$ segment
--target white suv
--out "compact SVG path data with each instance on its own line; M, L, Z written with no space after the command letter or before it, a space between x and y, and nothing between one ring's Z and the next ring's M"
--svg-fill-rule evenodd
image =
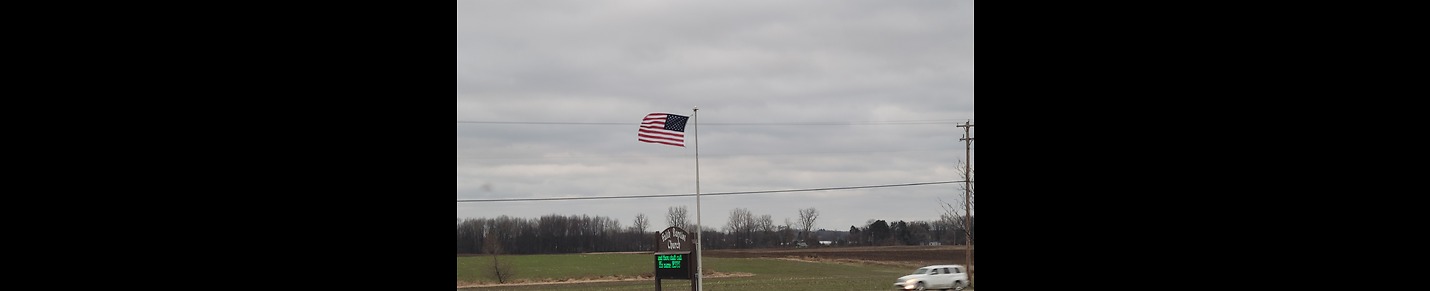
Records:
M963 290L968 284L968 278L965 267L959 265L933 265L920 268L916 270L911 274L898 278L894 285L895 289L904 290L948 289L957 290Z

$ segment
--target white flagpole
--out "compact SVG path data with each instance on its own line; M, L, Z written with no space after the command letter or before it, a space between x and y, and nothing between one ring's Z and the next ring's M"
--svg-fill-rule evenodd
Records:
M697 225L696 227L697 235L696 246L697 244L696 257L697 265L696 284L697 282L696 291L703 291L703 259L702 255L703 243L703 225L701 221L700 191L699 172L698 127L698 107L693 107L694 113L692 117L694 144L695 146L696 168Z

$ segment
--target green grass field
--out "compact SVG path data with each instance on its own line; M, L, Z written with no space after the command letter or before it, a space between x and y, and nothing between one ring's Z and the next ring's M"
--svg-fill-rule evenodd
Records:
M704 285L708 290L891 290L894 279L910 272L914 269L876 265L856 265L806 262L772 259L706 258L705 266L707 270L729 273L753 273L752 277L719 278L707 279ZM585 254L558 255L503 256L502 260L510 260L517 279L524 279L532 281L549 281L567 278L636 277L643 274L648 275L653 271L653 257L649 254ZM473 291L504 290L653 290L653 280L642 281L522 286L488 287L469 289ZM471 282L494 283L489 273L490 257L457 257L458 281ZM664 280L663 289L668 290L690 290L690 280Z
M617 276L628 277L652 273L653 259L650 254L564 254L562 255L503 255L500 259L511 265L516 280L539 281L548 281L564 279L592 279ZM491 274L491 257L487 256L477 257L457 257L457 281L473 283L495 283L498 281Z

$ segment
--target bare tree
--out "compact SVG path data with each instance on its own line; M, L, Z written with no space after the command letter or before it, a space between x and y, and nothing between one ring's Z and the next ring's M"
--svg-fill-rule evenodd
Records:
M732 210L726 228L736 239L735 245L740 248L749 247L753 242L752 238L756 222L752 212L743 208L737 208Z
M781 245L784 245L790 243L796 239L795 236L793 224L789 218L785 218L783 224L780 228L780 233Z
M647 218L643 213L637 215L633 223L632 230L637 233L642 233L646 232L649 225L647 224L649 223Z
M757 245L762 247L770 245L770 241L774 239L775 234L774 233L776 229L771 215L763 215L756 219L755 228L759 235L756 240Z
M974 178L975 171L971 165L964 161L956 168L959 174L965 177L966 183L960 185L960 191L957 196L961 201L957 201L962 207L958 207L948 202L940 200L945 212L942 217L945 222L951 223L956 230L960 230L964 238L965 246L965 266L970 269L969 276L970 284L973 280L973 270L975 235L975 219L973 215L975 203Z
M491 270L493 275L498 281L498 283L505 283L515 277L510 264L500 262L500 256L503 252L502 243L496 234L489 234L484 245L485 252L491 256L492 260L492 265Z
M959 185L959 191L955 197L957 201L950 202L939 199L944 210L944 214L941 217L942 221L951 226L958 236L962 236L963 242L965 245L970 243L973 239L972 212L976 203L974 202L975 194L972 183ZM971 170L965 171L965 167L957 167L956 169L960 176L967 175L968 179L972 180L973 174L977 171ZM961 161L960 165L964 165Z
M681 206L679 207L669 207L667 215L667 223L668 227L679 227L688 231L696 231L689 228L690 224L687 218L687 210L686 206Z
M949 237L952 243L958 245L967 245L969 237L967 219L964 213L963 201L947 202L940 198L940 202L945 212L940 215L940 222L948 227L950 232Z
M819 215L817 209L813 208L799 209L799 220L797 221L802 231L801 235L803 239L808 240L810 232L813 228Z

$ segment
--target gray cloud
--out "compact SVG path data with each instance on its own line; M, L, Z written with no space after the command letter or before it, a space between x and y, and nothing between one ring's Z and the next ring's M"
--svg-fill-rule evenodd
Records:
M692 106L701 106L701 189L706 192L810 188L957 180L956 165L963 157L961 131L952 125L756 126L717 125L713 123L792 122L856 122L910 120L961 120L974 118L974 30L973 1L457 1L457 119L482 121L627 122L631 125L529 125L457 124L457 198L604 196L694 193L694 149L640 143L635 140L636 123L648 112L666 112L688 115ZM794 217L798 208L817 207L823 212L820 227L842 230L870 219L937 220L937 198L953 200L956 184L918 187L702 198L706 225L721 227L730 208L741 207L779 219ZM688 205L694 212L694 198L457 204L457 217L536 216L547 214L584 214L608 216L628 223L639 212L661 221L667 206Z

